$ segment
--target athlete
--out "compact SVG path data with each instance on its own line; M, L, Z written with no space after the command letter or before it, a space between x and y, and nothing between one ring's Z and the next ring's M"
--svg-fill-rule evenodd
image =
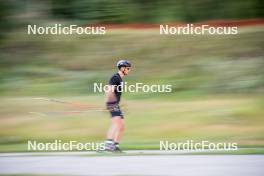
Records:
M117 152L121 152L119 145L121 139L124 131L124 116L120 108L119 103L121 98L123 82L122 78L127 75L129 74L131 68L131 64L129 61L125 60L121 60L117 62L117 64L118 72L113 75L110 79L106 95L107 100L106 105L111 115L111 126L107 134L107 139L105 143L105 149L106 151Z

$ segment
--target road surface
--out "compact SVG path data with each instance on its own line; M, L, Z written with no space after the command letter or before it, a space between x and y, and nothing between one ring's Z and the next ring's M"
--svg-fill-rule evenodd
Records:
M146 176L152 175L169 176L175 175L186 176L194 175L197 176L221 176L225 175L240 176L264 176L264 155L155 155L141 155L131 156L123 155L125 156L116 155L106 156L90 155L64 154L63 153L59 155L44 155L18 154L0 154L0 175L17 174L41 174L46 175L50 174L55 175L93 175L108 176L116 175L135 176L133 175Z

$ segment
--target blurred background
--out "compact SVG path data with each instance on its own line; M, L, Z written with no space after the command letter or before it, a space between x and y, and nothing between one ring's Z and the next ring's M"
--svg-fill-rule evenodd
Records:
M13 151L27 151L27 140L36 140L44 142L53 142L56 138L63 141L76 140L80 142L103 141L110 122L108 112L101 112L89 111L82 107L48 101L42 101L33 98L40 97L53 98L103 108L105 101L104 93L93 93L93 82L100 82L107 83L111 75L116 71L115 64L119 58L128 58L134 65L130 75L125 80L130 84L140 82L147 84L171 84L173 91L169 93L124 93L122 104L126 120L126 130L122 145L123 149L159 149L159 140L180 141L192 140L196 141L207 140L213 142L237 142L239 147L264 147L264 98L263 94L264 82L264 3L260 0L198 0L194 1L174 0L76 0L72 1L62 0L7 0L0 2L0 152ZM238 26L238 35L159 35L158 24L174 24L184 24L188 23L211 24L218 26ZM51 26L55 24L87 26L99 24L106 26L107 35L27 35L27 24L42 26ZM45 116L28 112L58 112L73 110L87 110L83 113L51 114Z

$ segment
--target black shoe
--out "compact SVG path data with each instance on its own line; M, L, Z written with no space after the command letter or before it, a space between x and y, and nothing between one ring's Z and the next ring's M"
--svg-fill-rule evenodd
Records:
M115 148L114 152L122 153L122 150L117 146L115 146Z

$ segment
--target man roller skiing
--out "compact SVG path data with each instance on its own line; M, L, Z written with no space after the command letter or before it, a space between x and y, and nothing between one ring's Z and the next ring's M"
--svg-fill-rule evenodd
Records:
M131 64L129 61L125 60L121 60L117 62L117 64L118 72L113 75L110 79L107 92L106 93L107 100L106 105L111 115L111 126L107 134L107 139L105 143L105 149L106 151L115 152L121 152L120 147L119 149L119 144L124 131L124 116L120 108L119 103L121 98L123 82L122 78L127 75L129 74L131 68Z

